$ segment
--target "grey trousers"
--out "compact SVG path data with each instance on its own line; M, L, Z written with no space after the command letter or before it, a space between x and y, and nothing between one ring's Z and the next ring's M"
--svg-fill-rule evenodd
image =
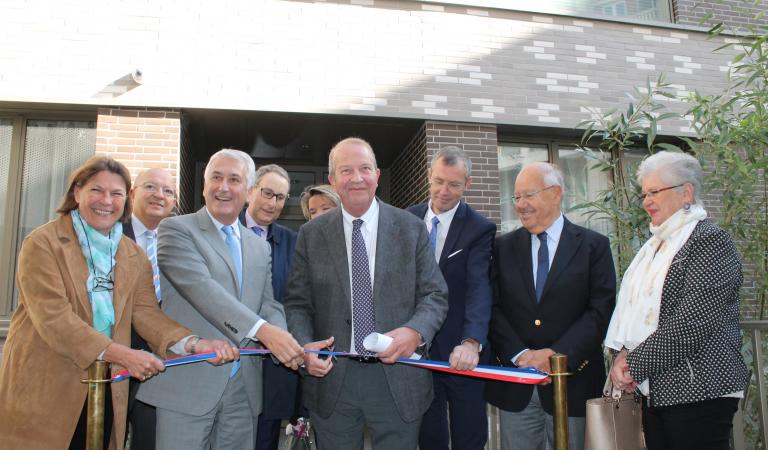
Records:
M218 404L209 412L201 416L196 416L157 407L156 450L253 450L257 421L253 418L245 387L241 370L234 377L230 379Z
M534 387L532 398L526 408L519 412L512 412L499 409L499 423L501 431L501 450L549 450L554 449L554 436L553 417L545 412L541 404L538 394L538 388ZM569 450L584 450L585 417L568 417L569 445Z
M317 450L362 450L364 430L366 426L371 436L371 446L373 450L414 450L417 446L420 420L408 423L402 420L396 408L380 363L368 364L350 361L346 371L343 387L333 412L329 417L323 418L310 411L310 416L316 430Z

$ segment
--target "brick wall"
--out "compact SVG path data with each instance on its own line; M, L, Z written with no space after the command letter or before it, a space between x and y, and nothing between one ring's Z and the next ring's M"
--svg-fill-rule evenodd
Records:
M747 31L749 26L753 26L764 32L768 27L768 15L756 19L757 14L768 10L768 1L764 0L755 1L739 0L712 0L708 1L694 0L673 0L673 12L677 23L689 25L699 25L703 18L709 14L713 15L701 25L709 26L722 21L729 30L740 31Z
M498 152L497 131L496 126L479 124L441 122L430 121L426 122L426 153L428 162L439 148L446 145L455 145L463 149L472 161L472 183L470 189L465 192L465 198L468 204L495 223L499 228L501 222L500 203L500 190L498 164Z
M180 115L179 111L147 108L118 108L99 108L98 112L96 136L96 154L108 154L126 165L134 179L141 171L152 168L163 168L168 170L174 178L178 179L180 153Z

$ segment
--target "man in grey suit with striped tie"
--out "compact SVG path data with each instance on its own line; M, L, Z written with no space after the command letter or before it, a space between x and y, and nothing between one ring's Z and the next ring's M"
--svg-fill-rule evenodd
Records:
M373 447L377 449L403 450L416 448L421 417L432 401L432 380L429 371L395 363L398 358L407 357L432 340L447 314L447 288L434 257L424 225L416 216L381 202L374 196L380 174L371 145L361 139L349 138L341 141L331 151L329 157L329 180L341 197L341 208L306 223L300 230L284 300L290 330L306 348L315 349L335 345L335 350L352 352L354 357L322 360L310 352L305 355L304 401L315 427L319 450L362 449L364 426L370 431ZM363 348L363 339L373 331L388 334L394 340L385 351L374 355Z
M162 307L166 314L188 327L196 334L229 340L233 346L253 346L255 341L268 348L281 362L294 369L303 363L303 350L286 330L283 307L273 299L268 244L238 222L238 216L255 181L255 167L250 155L237 150L225 149L213 155L206 166L204 176L204 196L206 205L196 213L165 219L159 226L158 261L161 273ZM220 366L193 364L176 367L142 384L136 398L157 407L157 426L156 445L158 450L175 449L182 450L199 449L236 450L253 448L257 421L262 405L262 365L260 357L246 357L231 364Z

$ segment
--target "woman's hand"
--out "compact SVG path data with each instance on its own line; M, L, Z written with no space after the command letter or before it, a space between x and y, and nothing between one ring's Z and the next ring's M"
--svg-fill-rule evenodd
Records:
M627 354L626 350L621 350L617 355L614 361L609 374L615 388L627 393L633 393L637 385L637 384L630 374L626 358Z
M106 349L102 358L108 362L118 364L126 368L132 377L136 378L143 381L165 370L165 367L161 360L151 353L141 350L135 350L123 345L113 342Z

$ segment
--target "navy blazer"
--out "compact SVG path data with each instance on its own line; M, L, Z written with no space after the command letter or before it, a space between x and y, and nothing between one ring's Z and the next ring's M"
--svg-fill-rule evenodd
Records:
M523 227L497 238L492 269L492 280L494 291L494 303L489 331L489 337L496 364L513 367L511 359L523 350L549 348L568 357L568 371L574 373L567 378L569 416L584 417L586 399L600 396L606 376L602 347L602 343L615 305L616 284L615 271L608 238L598 233L576 225L565 219L563 229L541 299L537 303L534 287L532 265L531 234ZM531 385L497 382L487 382L486 399L490 403L507 411L520 412L529 403L533 389ZM552 414L552 385L538 387L543 409Z
M296 394L298 383L298 374L282 365L275 365L266 360L264 366L263 415L268 419L281 419L290 418L295 414ZM275 300L282 303L286 284L296 244L297 233L290 229L274 222L268 227L267 240L270 246L272 259L271 266L273 291ZM246 210L243 210L239 217L241 223L246 226L245 218Z
M460 344L464 339L472 338L485 347L491 313L492 293L490 278L490 263L496 225L475 211L462 200L459 205L450 226L439 260L439 267L448 286L449 297L449 310L445 321L435 337L430 350L430 358L447 361L454 347ZM422 219L427 215L428 201L406 209Z

